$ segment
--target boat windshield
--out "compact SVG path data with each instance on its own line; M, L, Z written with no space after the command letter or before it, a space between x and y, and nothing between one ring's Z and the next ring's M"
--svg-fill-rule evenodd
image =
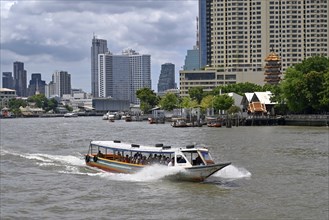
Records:
M210 153L206 151L202 151L200 152L202 156L206 162L206 164L214 164L214 162L210 154L208 154Z

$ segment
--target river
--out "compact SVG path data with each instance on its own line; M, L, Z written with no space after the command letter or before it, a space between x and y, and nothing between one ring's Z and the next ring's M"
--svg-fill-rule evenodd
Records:
M168 124L149 124L145 122L131 122L117 121L110 123L99 117L78 117L76 118L21 118L0 120L1 136L0 182L1 186L0 213L1 220L12 219L224 219L328 219L329 209L328 180L329 176L328 159L329 127L319 127L267 126L220 128L199 127L191 128L173 128ZM115 140L138 144L151 144L162 143L173 146L182 146L195 143L206 144L216 162L233 162L203 183L175 182L164 179L166 167L155 166L132 175L107 173L85 165L84 156L91 140Z

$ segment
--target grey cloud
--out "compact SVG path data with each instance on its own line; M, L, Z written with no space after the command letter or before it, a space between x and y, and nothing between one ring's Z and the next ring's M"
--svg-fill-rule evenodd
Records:
M196 41L195 36L196 27L195 18L197 11L197 0L188 1L182 0L177 1L165 0L153 1L141 0L93 0L48 0L26 1L21 0L12 6L7 17L1 17L1 41L2 57L9 53L15 54L19 57L34 57L43 56L55 60L59 66L62 60L67 66L69 62L81 62L90 59L90 50L93 33L99 37L107 40L110 51L116 53L128 48L134 49L142 53L149 53L152 57L152 72L159 73L154 64L163 62L176 62L176 66L181 66L187 49L192 48ZM83 62L87 73L88 75L90 62ZM54 69L49 61L50 70Z
M76 48L74 49L63 46L48 46L38 44L34 42L28 42L21 40L16 40L18 41L14 41L2 44L2 49L6 49L18 54L26 56L31 55L38 55L46 54L51 55L54 59L58 60L69 61L77 61L83 59L83 53L86 48Z

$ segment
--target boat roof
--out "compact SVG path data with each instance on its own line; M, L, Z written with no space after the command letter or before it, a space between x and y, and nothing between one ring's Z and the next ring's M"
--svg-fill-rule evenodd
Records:
M189 145L183 148L173 148L170 146L166 146L162 144L157 144L154 146L139 145L137 144L125 143L118 141L92 141L91 144L110 149L115 150L121 150L134 151L152 153L172 153L186 151L194 151L199 150L208 151L206 148L202 147L196 147L193 145Z

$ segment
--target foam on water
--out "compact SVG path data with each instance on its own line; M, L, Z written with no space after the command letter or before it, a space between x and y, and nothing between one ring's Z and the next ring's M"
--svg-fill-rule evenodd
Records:
M213 176L218 177L219 177L227 179L236 179L245 178L249 178L251 177L251 173L247 170L246 169L241 167L237 167L233 165L230 165L226 167L214 174Z
M174 175L180 172L184 172L186 171L182 168L176 167L169 167L161 165L154 165L144 168L140 171L133 174L111 174L109 177L116 180L122 181L143 182L150 182L160 180L168 176Z

